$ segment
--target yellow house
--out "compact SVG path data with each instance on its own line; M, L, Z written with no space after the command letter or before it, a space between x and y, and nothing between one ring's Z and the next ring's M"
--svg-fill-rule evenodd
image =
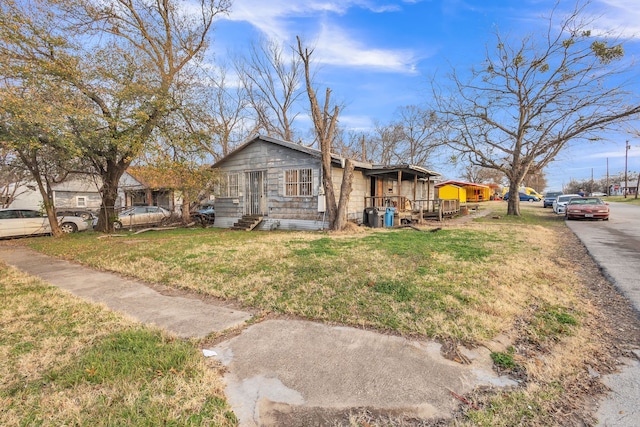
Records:
M437 192L437 198L442 199L458 199L461 203L465 203L467 200L467 192L465 188L461 186L455 184L449 181L434 185Z
M479 202L491 200L492 189L488 185L457 181L449 180L436 185L435 186L438 190L439 198L444 199L458 199L460 203L473 202Z

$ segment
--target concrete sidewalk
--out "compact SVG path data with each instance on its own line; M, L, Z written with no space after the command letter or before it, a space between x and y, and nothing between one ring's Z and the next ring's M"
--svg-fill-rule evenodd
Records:
M225 378L228 401L243 426L292 426L333 425L338 420L345 420L349 413L364 409L379 415L437 419L448 418L461 402L456 395L464 395L479 386L503 387L517 384L506 377L498 377L493 370L489 350L483 347L472 350L459 349L473 363L465 365L445 359L440 353L440 344L413 340L348 327L330 326L308 321L286 320L268 320L247 327L238 335L214 347L219 359L227 368ZM157 325L181 337L203 337L212 332L244 324L251 317L250 313L183 297L162 295L143 283L46 256L19 246L0 246L0 260L92 302L104 303L113 310L130 316L142 322Z
M202 338L214 331L219 331L240 325L252 317L250 313L205 303L197 299L163 295L138 281L128 279L114 273L102 272L41 254L23 247L15 246L0 246L0 260L24 272L36 276L57 287L68 291L91 302L102 303L114 311L130 316L143 323L153 324L183 338Z

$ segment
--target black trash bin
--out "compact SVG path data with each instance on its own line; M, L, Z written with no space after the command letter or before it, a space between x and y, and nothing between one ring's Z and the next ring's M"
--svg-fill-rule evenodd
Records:
M384 226L384 217L385 213L384 210L380 210L376 208L373 208L373 210L371 214L370 213L370 218L372 218L372 223L371 227L376 228L380 228Z
M366 226L370 227L374 227L374 217L376 209L376 208L372 207L368 207L364 209L363 216L363 224Z

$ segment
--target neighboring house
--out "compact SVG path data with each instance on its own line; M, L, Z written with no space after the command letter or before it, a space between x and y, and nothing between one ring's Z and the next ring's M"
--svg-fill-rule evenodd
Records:
M326 229L328 225L322 181L321 151L303 145L258 135L242 145L213 165L222 174L215 193L216 227L230 228L244 216L256 216L260 218L259 229L298 229L311 230ZM434 178L441 175L413 165L383 166L353 160L355 166L353 183L347 213L349 221L359 222L363 220L365 208L394 206L400 211L416 208L420 202L434 199ZM346 159L333 154L331 171L335 194L338 199Z
M480 202L490 200L493 191L490 186L482 184L472 183L460 181L448 180L435 185L438 190L438 197L442 199L458 199L461 203L472 202Z
M181 209L182 200L178 192L173 189L171 183L167 182L160 177L145 172L144 166L132 166L128 168L120 179L118 193L121 200L121 207L142 206L160 206L172 212Z
M59 210L97 211L101 204L101 200L99 192L100 180L90 175L72 175L63 182L52 184L51 188L55 208ZM13 208L32 209L40 209L42 206L42 197L35 183L24 184L16 193L18 195L9 207Z
M167 188L167 184L162 182L160 178L155 179L143 178L145 175L142 167L129 167L120 179L115 209L117 210L134 206L160 206L171 211L179 210L182 202L174 190ZM101 197L99 191L101 179L94 175L73 175L63 182L52 185L54 205L57 210L69 210L98 212L101 205ZM19 195L9 206L13 208L40 209L42 205L42 196L33 182L20 188Z
M618 196L625 195L625 190L627 195L635 195L637 191L637 180L632 180L634 181L622 182L615 184L610 185L609 191L609 195Z
M453 183L449 181L445 182L439 183L434 187L436 187L438 198L447 200L456 199L460 201L460 203L466 203L467 199L466 196L466 192L465 188L459 185Z

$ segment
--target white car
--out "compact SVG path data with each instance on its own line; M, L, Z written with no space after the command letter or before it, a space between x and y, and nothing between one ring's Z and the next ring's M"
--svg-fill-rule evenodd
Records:
M572 198L581 197L579 194L564 194L557 197L552 206L553 208L553 212L557 214L565 214L566 206L567 204Z
M51 228L48 217L38 210L24 209L13 209L0 209L0 238L41 235L46 234L51 234ZM69 216L58 216L58 222L63 233L70 233L87 230L89 227L88 222L79 217Z

